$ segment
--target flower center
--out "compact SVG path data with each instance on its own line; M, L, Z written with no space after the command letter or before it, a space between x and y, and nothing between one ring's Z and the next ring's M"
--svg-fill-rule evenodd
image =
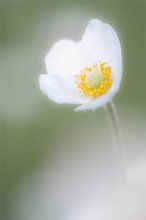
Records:
M104 76L100 71L94 70L90 72L86 77L86 84L88 88L92 89L99 88L101 83L104 79Z
M108 91L112 84L111 75L112 68L109 65L108 67L106 62L101 62L99 66L99 69L97 64L95 64L91 67L87 67L78 75L76 75L77 81L76 80L77 87L80 91L88 95L88 96L97 97L102 95Z

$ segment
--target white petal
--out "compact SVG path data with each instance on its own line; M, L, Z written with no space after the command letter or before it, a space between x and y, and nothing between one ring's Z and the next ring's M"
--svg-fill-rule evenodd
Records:
M114 95L118 90L122 75L122 60L120 43L117 35L111 26L105 24L98 20L91 20L88 25L84 34L81 42L77 43L69 40L63 40L56 43L46 57L45 61L48 74L40 76L40 86L43 92L52 100L59 103L82 104L76 110L94 109L100 106L104 105L111 100ZM85 67L90 67L95 63L99 64L100 60L102 62L107 62L107 65L112 67L112 71L111 75L112 79L112 86L110 90L105 94L97 98L92 98L88 96L83 93L79 92L75 82L76 80L75 75L80 73Z
M89 109L93 110L97 108L97 107L101 107L105 105L106 104L111 101L112 98L116 93L119 89L120 88L116 86L112 86L112 88L108 91L109 92L97 98L93 98L89 103L85 104L82 105L75 109L75 111L89 110Z
M66 40L62 40L55 44L51 50L46 57L45 61L46 65L47 71L50 75L54 73L60 75L69 86L73 88L77 91L77 88L75 82L75 75L80 73L80 71L84 69L86 67L93 65L93 64L96 60L94 55L90 54L86 49L80 46L76 43L72 41Z
M49 99L53 100L54 102L61 103L77 104L81 104L89 102L91 99L92 98L88 97L81 93L77 93L70 89L70 87L64 83L62 79L57 75L53 74L55 75L50 76L47 74L43 75L40 75L39 81L41 90L47 95Z
M119 40L117 35L113 28L109 25L102 22L98 20L91 20L87 26L81 42L80 43L81 46L85 48L93 54L95 55L98 62L102 61L103 62L108 62L108 65L112 66L112 76L114 79L117 85L119 85L121 80L122 74L122 63L121 48Z

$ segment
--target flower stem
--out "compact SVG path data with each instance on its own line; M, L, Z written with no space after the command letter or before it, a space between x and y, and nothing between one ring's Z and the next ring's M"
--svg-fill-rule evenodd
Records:
M113 137L114 147L115 154L116 158L117 170L119 179L121 183L124 182L125 184L126 176L126 172L125 174L126 168L126 163L127 163L125 146L124 141L122 130L121 128L119 119L117 111L115 106L113 102L112 101L106 105L105 108L108 118L109 123Z

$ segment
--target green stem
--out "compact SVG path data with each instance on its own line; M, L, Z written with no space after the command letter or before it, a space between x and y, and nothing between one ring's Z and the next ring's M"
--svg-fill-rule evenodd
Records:
M118 175L120 179L120 181L125 182L126 174L126 163L127 163L125 146L124 141L122 130L121 128L119 119L117 111L115 106L113 102L111 100L111 102L107 104L105 108L108 118L109 123L113 137L114 144L114 148L116 159L117 168L118 172Z

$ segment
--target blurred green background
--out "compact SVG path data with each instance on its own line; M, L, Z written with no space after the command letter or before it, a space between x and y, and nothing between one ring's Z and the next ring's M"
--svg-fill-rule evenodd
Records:
M62 151L67 142L69 147L73 143L76 150L84 152L83 139L88 136L89 144L94 139L98 138L97 143L99 142L104 144L106 139L110 138L106 116L103 108L99 108L94 112L89 111L83 112L74 112L75 105L62 105L56 104L50 101L44 96L40 90L38 81L39 75L46 72L44 62L44 58L53 44L57 41L64 38L71 39L75 41L79 41L89 20L93 18L98 19L110 24L116 31L120 39L123 57L123 77L120 90L114 98L120 117L128 153L129 161L142 156L144 154L145 116L145 10L145 1L1 1L1 83L1 161L2 173L1 177L2 205L2 219L8 219L15 218L7 207L13 191L17 189L17 186L24 177L36 171L44 160L50 161L54 160L56 153Z

